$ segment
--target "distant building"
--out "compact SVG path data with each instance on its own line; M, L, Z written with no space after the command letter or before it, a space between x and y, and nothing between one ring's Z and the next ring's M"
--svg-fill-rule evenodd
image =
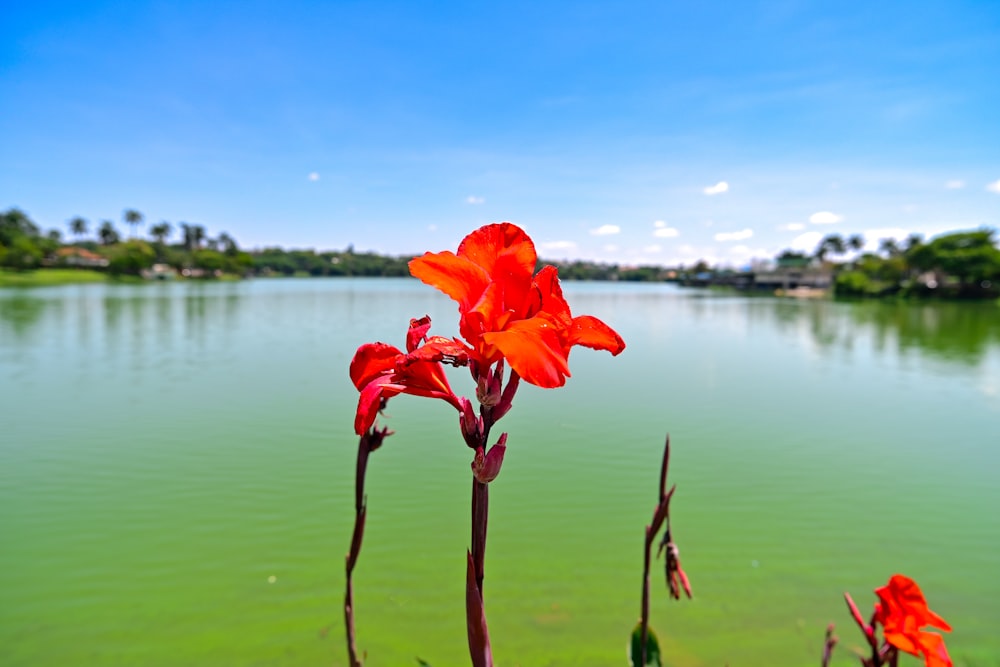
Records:
M754 286L759 289L772 289L793 290L799 288L828 289L833 285L833 274L831 270L815 263L810 257L779 257L775 262L774 267L769 270L755 272L754 277Z
M109 260L87 249L73 246L58 248L56 255L58 263L67 266L71 266L87 268L106 268L109 264Z
M142 277L148 280L169 280L177 278L177 271L168 264L158 263L153 265L148 269L146 269L141 272Z

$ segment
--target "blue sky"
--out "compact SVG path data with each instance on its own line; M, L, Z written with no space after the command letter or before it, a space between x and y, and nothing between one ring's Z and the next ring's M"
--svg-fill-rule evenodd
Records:
M0 208L20 207L43 226L65 228L71 216L120 222L123 208L137 208L151 222L202 223L212 236L226 230L246 247L270 245L410 253L454 247L464 234L487 221L511 220L531 233L543 257L662 264L706 259L738 266L789 247L812 250L822 235L862 233L874 246L881 237L1000 225L1000 2L977 2L514 2L498 3L324 2L42 2L3 2L0 47Z

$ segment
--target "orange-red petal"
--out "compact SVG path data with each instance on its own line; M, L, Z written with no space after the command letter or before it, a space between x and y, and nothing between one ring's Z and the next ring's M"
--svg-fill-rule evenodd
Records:
M449 251L437 253L427 253L410 261L409 268L412 275L425 283L438 289L459 303L460 312L464 312L477 302L489 284L490 278L486 270L469 259L457 256Z
M507 360L510 366L524 380L539 387L550 388L562 386L570 373L558 328L552 321L545 317L540 316L526 320L520 320L513 323L504 331L489 333L483 336L485 342L496 347Z
M569 333L569 345L582 345L592 349L609 351L613 355L619 355L625 348L625 344L620 335L599 319L592 316L585 315L573 318Z
M356 388L360 391L380 375L393 371L397 360L402 353L399 349L386 343L377 342L362 345L357 349L350 366L350 376Z
M485 270L490 276L501 277L504 273L530 277L534 273L537 257L534 245L529 236L517 226L507 222L485 225L467 235L459 245L458 256L468 259Z

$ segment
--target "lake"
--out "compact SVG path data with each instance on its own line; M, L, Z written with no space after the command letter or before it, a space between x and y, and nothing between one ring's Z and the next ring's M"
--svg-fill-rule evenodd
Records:
M1000 324L1000 305L799 301L682 290L663 284L568 283L564 288L575 314L598 315L620 332L629 347L618 357L576 347L567 386L552 391L521 385L512 411L498 426L510 433L503 471L492 485L485 593L496 664L506 666L626 665L625 643L639 613L643 528L654 510L663 437L672 435L673 532L695 591L694 601L669 601L660 561L654 564L651 620L671 665L818 665L826 624L835 621L841 640L835 665L857 665L850 648L863 644L841 598L849 590L865 613L890 575L899 571L919 581L932 607L955 627L947 642L956 665L1000 665ZM4 665L343 665L343 570L353 517L355 391L346 370L357 345L379 339L402 347L409 318L431 314L434 335L457 335L457 310L450 300L413 279L278 279L239 282L72 286L0 292L0 662ZM391 400L385 421L396 432L369 461L369 520L356 576L358 643L371 666L415 664L418 655L437 667L468 664L464 623L464 567L469 536L470 452L459 435L454 409L443 402L403 396ZM456 393L473 394L467 372L450 374Z

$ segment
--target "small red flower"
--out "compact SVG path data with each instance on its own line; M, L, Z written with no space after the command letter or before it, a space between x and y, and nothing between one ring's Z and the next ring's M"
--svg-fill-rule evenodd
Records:
M886 641L900 650L916 655L924 655L926 667L951 667L952 663L940 634L921 630L925 625L950 632L952 628L946 621L928 608L926 601L919 587L912 579L900 574L894 574L886 585L875 590L880 600L876 605L875 620L883 626Z
M350 366L350 377L360 393L355 422L355 432L361 436L373 425L377 415L389 398L401 393L444 399L461 412L462 408L458 397L452 392L442 365L436 361L413 360L408 354L389 344L379 342L362 345L356 352ZM407 337L407 347L410 354L418 350L430 325L429 317L411 321Z
M465 237L456 252L427 253L409 263L412 275L445 293L459 304L460 332L465 342L439 339L424 346L422 358L444 359L459 363L475 363L481 371L504 358L519 376L529 383L546 388L562 386L569 375L568 356L571 348L576 345L605 350L617 355L626 347L621 337L601 320L590 316L573 317L559 285L556 267L547 266L534 275L537 256L533 243L524 231L509 222L484 226Z

